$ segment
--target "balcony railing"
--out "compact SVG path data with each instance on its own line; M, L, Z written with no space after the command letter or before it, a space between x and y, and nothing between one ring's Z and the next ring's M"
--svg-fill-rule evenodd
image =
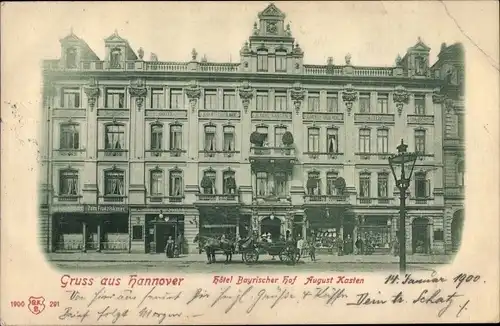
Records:
M186 72L188 71L214 73L237 73L242 71L240 63L222 63L208 62L198 63L162 61L128 61L116 67L110 67L109 62L101 61L82 61L79 66L74 68L65 68L60 60L45 60L42 67L46 70L55 71L97 71L110 70L115 71L119 70L128 71L158 71L163 72L167 71L174 72ZM306 64L301 74L307 75L324 76L329 75L334 76L351 75L363 77L401 77L396 73L397 67L368 67L356 66L348 67L337 65L318 65ZM265 71L260 73L265 74L270 72Z
M455 186L453 187L445 187L444 189L444 193L445 197L456 197L463 198L465 194L465 190L464 187L459 186Z
M306 195L305 197L304 195L305 201L305 203L316 203L320 204L329 203L346 203L348 200L348 196L336 195Z
M203 202L232 202L236 203L238 200L238 195L236 194L197 194L197 200Z
M295 154L295 149L292 147L251 147L250 151L251 155L258 156L280 156L278 157L294 156Z
M178 149L163 150L159 149L152 149L150 150L146 150L147 157L153 157L151 158L158 157L181 157L185 152L186 154L186 150Z

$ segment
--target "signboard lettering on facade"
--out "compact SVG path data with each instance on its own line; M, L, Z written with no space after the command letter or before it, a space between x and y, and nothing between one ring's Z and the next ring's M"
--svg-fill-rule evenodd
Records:
M200 118L219 118L223 119L240 118L240 111L221 111L203 110L199 110L198 113Z
M342 122L343 120L343 114L341 113L314 113L304 112L303 115L303 119L307 121L318 121L337 122Z
M292 113L290 112L252 112L251 116L253 120L254 119L261 119L280 120L291 120L292 118Z
M408 119L407 123L410 124L420 124L427 125L425 124L432 125L434 124L434 116L424 116L414 115L410 115L406 118Z
M129 110L125 110L109 109L99 109L98 112L98 116L104 116L108 117L110 116L114 117L117 116L124 117L129 115Z
M128 211L128 206L124 205L85 205L85 212L90 213L127 213Z
M63 212L67 213L74 212L78 213L79 212L83 212L84 210L84 206L82 205L54 205L52 209L53 212Z

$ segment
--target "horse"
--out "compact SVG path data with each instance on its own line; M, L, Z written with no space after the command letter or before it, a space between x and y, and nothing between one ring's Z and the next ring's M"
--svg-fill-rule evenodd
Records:
M217 250L221 250L226 256L225 264L232 261L232 255L235 251L235 243L229 239L225 239L221 240L213 237L200 235L198 234L193 241L194 243L198 242L198 245L205 250L207 256L208 264L216 263L215 254Z

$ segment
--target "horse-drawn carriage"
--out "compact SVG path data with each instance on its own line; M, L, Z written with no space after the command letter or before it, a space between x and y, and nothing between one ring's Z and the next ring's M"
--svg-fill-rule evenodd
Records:
M226 263L231 262L233 254L237 252L242 254L242 260L248 264L256 263L262 253L267 253L273 257L278 256L283 263L294 264L300 259L300 250L297 249L296 241L281 241L277 242L257 241L254 237L250 237L236 241L230 239L209 237L210 236L196 235L194 242L198 242L200 248L203 248L207 255L208 263L214 263L216 253L222 253L226 255Z
M241 244L240 249L242 256L243 261L248 264L256 263L258 261L260 254L265 253L270 254L273 258L277 255L282 262L290 264L294 264L299 261L300 257L300 250L298 250L295 241L280 241L276 242L260 241L256 241L251 238L248 241Z

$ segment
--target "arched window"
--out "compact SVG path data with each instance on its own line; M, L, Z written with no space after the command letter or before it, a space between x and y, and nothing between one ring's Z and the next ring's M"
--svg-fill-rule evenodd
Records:
M125 126L117 124L112 124L105 127L105 149L121 150L125 148Z
M60 149L72 150L73 149L79 149L79 125L74 123L64 123L66 124L61 124L60 129Z
M360 186L359 193L361 198L370 198L371 178L371 174L369 173L363 172L365 173L360 173L359 182L360 182Z
M459 161L457 165L457 185L461 187L463 187L465 184L465 180L464 178L465 174L465 170L464 163L463 161Z
M159 124L152 124L151 127L151 150L162 150L163 148L163 125Z
M75 68L77 67L76 62L76 55L77 53L76 48L72 47L66 50L66 68Z
M226 194L235 194L236 188L235 176L235 172L233 171L224 171L223 174L223 193Z
M309 195L320 195L321 193L320 180L319 172L309 172L308 174L308 178L306 186Z
M319 128L313 127L312 127L308 129L308 152L319 152Z
M211 125L207 125L206 127L205 125L205 151L210 152L216 151L216 126Z
M338 173L336 172L328 172L326 176L327 183L327 187L326 192L327 190L327 195L337 195L337 189L335 186L335 181L338 177Z
M216 172L212 169L204 171L204 175L203 178L208 180L210 181L209 183L205 182L202 183L204 183L202 186L205 194L216 194ZM206 180L201 180L204 181L205 181ZM207 186L204 185L206 184Z
M178 124L172 124L174 125L170 125L170 150L182 150L182 125Z
M183 178L182 171L180 170L171 170L169 176L169 185L170 183L169 191L169 195L172 196L179 197L183 195Z
M105 185L104 186L104 194L114 196L123 196L125 192L124 191L124 171L116 169L113 170L105 171L104 176Z

